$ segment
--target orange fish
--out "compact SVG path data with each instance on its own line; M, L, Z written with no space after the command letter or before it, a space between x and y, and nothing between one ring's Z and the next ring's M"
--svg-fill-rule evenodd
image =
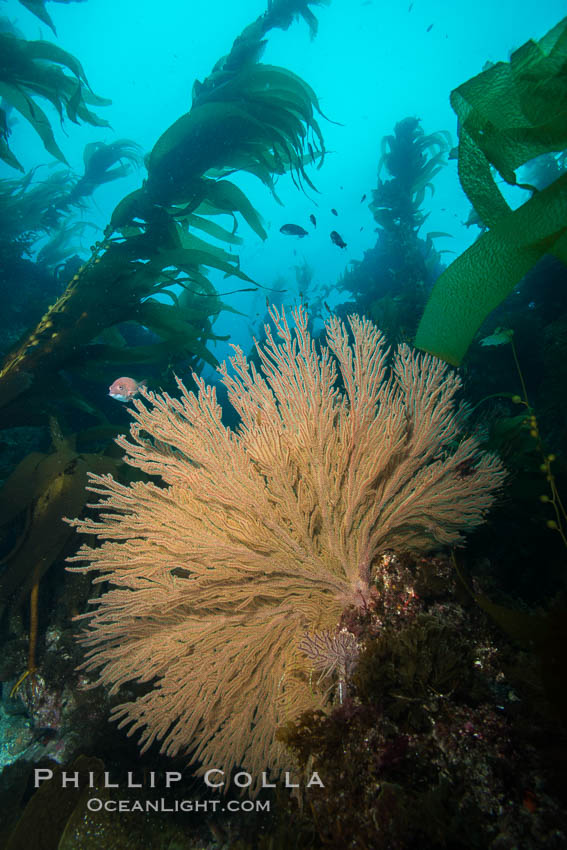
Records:
M109 388L109 396L121 402L127 402L133 399L146 385L145 381L138 382L130 377L120 377L113 382Z

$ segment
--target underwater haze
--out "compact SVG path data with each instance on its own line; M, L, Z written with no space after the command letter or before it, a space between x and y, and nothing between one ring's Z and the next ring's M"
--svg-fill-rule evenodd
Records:
M285 207L280 207L252 177L238 178L267 223L269 238L264 243L243 226L242 266L252 278L271 288L279 276L295 284L295 267L305 262L315 270L315 282L331 286L352 260L360 260L365 250L374 244L374 220L360 198L375 186L380 141L403 116L419 117L426 133L447 129L456 143L456 120L448 99L452 89L482 70L486 63L502 60L530 38L538 38L558 22L565 10L560 0L547 0L537 6L504 0L497 5L481 0L465 10L461 3L437 2L391 3L333 0L332 10L320 14L317 38L311 41L307 26L297 26L287 32L274 31L269 40L262 61L289 67L315 89L325 115L337 124L322 121L329 156L321 171L315 173L316 192L298 193L289 178L279 178L278 192ZM157 8L146 2L101 0L96 3L50 4L50 14L57 28L58 44L79 56L94 92L113 101L102 113L112 127L96 135L98 141L132 138L148 153L164 130L190 106L193 80L205 78L218 58L228 51L236 33L263 12L266 2L167 2ZM470 208L458 184L455 162L439 176L426 229L452 234L441 247L459 254L474 236L463 226ZM99 190L88 219L104 228L117 201L140 183L140 173ZM55 119L53 127L71 167L80 174L84 145L93 138L90 126L62 130ZM29 39L49 38L50 30L14 0L6 0L0 8ZM12 131L25 169L47 161L37 136L20 121ZM220 315L215 330L248 347L250 323ZM290 220L308 226L310 212L318 218L317 230L299 244L279 234L280 226ZM258 310L258 298L242 296L226 300L254 318ZM342 252L329 242L329 232L336 228L349 246ZM274 297L274 302L293 303L297 296L296 292ZM220 361L229 354L228 348L218 343L214 353ZM334 207L341 216L335 221L329 210Z
M567 21L565 3L342 0L0 0L0 846L13 850L133 849L350 850L563 850L567 845L567 681Z

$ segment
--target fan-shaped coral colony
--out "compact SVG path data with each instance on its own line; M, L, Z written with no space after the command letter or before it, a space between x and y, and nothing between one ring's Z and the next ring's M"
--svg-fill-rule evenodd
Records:
M553 687L558 604L536 616L490 600L480 562L491 556L501 594L516 593L506 567L515 557L514 534L528 516L540 558L542 595L558 594L567 527L561 495L564 400L558 392L567 352L567 307L563 286L548 291L554 307L520 308L506 296L528 297L545 254L549 280L565 276L567 237L567 85L567 20L451 92L458 120L457 168L481 232L472 246L443 270L433 233L421 238L426 191L447 161L452 142L445 131L426 135L417 119L406 117L382 143L378 182L368 203L377 225L377 242L333 288L348 294L333 315L326 304L333 287L315 288L309 266L296 267L301 296L291 309L269 305L256 347L247 357L240 348L220 367L209 348L217 313L228 308L207 276L208 268L238 278L243 291L259 289L237 261L239 218L266 240L260 215L231 176L248 171L276 195L275 178L286 173L303 190L326 159L316 93L292 71L260 62L267 34L302 17L315 37L317 0L272 0L265 13L244 29L204 82L195 81L191 109L164 132L146 159L148 178L118 204L87 261L74 261L73 240L84 225L71 220L101 183L120 178L142 162L140 148L129 140L86 145L82 177L63 168L36 182L33 172L1 181L0 245L6 273L28 290L25 320L17 287L3 295L0 421L14 443L0 490L3 629L9 647L15 612L23 609L28 662L12 671L12 696L24 704L33 725L47 704L58 718L42 724L61 737L73 725L48 664L50 632L68 633L73 616L84 624L64 670L76 701L89 700L88 688L103 684L107 710L148 750L155 742L168 757L184 756L199 775L244 776L251 795L290 771L306 776L318 839L340 847L340 836L355 834L368 846L435 846L434 827L409 813L422 811L426 790L445 805L442 775L469 787L472 829L486 841L502 830L502 815L486 799L503 800L513 781L522 810L521 783L535 782L542 763L533 755L522 780L499 776L493 765L515 738L502 691L498 643L532 634L533 671L544 657L537 686L552 708L534 721L542 730L566 704L561 688ZM108 103L91 91L79 60L49 41L30 41L8 29L0 34L2 88L0 157L22 173L7 123L12 109L32 125L50 155L66 163L37 98L47 98L68 120L106 126L94 109ZM539 156L539 166L523 184L529 199L513 210L497 181L516 185L518 168ZM358 813L331 818L341 787L357 801ZM132 372L110 385L110 396L126 404L103 408L96 398L107 377ZM551 790L540 793L538 836L553 806ZM89 604L75 574L91 574L99 591ZM62 620L51 609L62 585L71 587ZM207 384L200 375L203 362L219 368L221 383ZM303 239L310 231L288 222L280 232ZM61 744L63 765L77 750L77 741ZM533 601L533 579L523 578L526 603ZM312 316L327 316L324 331L315 334ZM466 563L459 548L476 528ZM525 351L534 352L541 374L534 376ZM346 250L343 236L333 229L329 241ZM349 774L348 760L356 760L363 780ZM44 3L32 10L51 26ZM460 366L467 354L466 402ZM36 441L48 425L52 446ZM215 221L220 214L233 220L228 230ZM49 569L68 558L67 573ZM482 325L484 351L473 343ZM89 491L98 499L85 510Z

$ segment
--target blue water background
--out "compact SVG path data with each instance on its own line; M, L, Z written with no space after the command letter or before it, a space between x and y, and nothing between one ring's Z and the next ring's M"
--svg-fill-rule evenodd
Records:
M242 174L235 178L264 217L269 237L264 243L242 221L238 229L245 242L240 251L242 269L265 287L280 286L283 276L289 291L272 299L277 303L293 304L299 296L294 267L306 261L314 270L313 283L334 284L352 260L358 260L376 241L375 226L367 205L374 187L381 140L404 116L420 117L425 133L449 129L456 144L456 119L448 101L451 90L482 70L485 63L508 59L511 51L530 38L539 38L566 14L565 2L556 0L534 3L515 0L477 0L473 3L421 0L413 3L354 0L333 0L328 7L312 7L320 22L317 38L311 42L306 24L299 20L288 32L271 31L263 61L284 66L303 77L315 90L326 115L341 126L320 120L329 154L321 170L310 172L321 194L303 195L286 175L276 186L285 207L279 206L257 180ZM82 174L82 151L87 142L131 138L149 152L161 134L190 107L193 79L206 77L243 28L266 9L265 0L162 0L158 3L139 0L92 0L66 5L49 2L48 8L57 28L57 37L15 0L0 3L0 14L6 15L28 39L42 38L53 41L79 58L95 93L113 100L112 106L96 110L112 124L112 130L60 123L55 111L45 103L58 142L74 171ZM446 231L454 238L436 239L436 248L462 253L479 231L463 227L470 207L459 185L454 161L435 179L435 197L426 196L425 206L431 213L421 232ZM265 291L241 294L225 299L246 315L220 314L214 330L249 348L253 319L265 312ZM104 228L117 201L141 184L142 171L98 189L84 219ZM48 168L59 167L44 150L35 132L21 119L12 128L11 144L26 169L44 162ZM290 222L302 224L311 234L302 241L279 233L280 225ZM210 274L220 292L239 288L241 282ZM330 242L329 232L335 228L349 245L343 252ZM93 230L84 237L82 255L87 258L89 243L102 235ZM230 352L226 343L217 343L213 351L220 361ZM17 177L16 172L1 165L0 177ZM329 298L331 308L345 297L337 292ZM311 212L318 218L316 231L308 223ZM518 204L526 198L521 190L516 190ZM336 219L330 211L333 206L340 213Z

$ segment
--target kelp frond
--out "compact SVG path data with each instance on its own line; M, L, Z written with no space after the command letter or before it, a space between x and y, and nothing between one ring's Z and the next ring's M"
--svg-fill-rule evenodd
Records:
M458 168L462 186L482 222L490 227L511 210L494 180L492 168L510 185L517 185L516 170L525 163L545 153L566 151L567 147L567 17L538 41L529 41L513 53L509 62L498 62L451 92L451 104L459 120Z
M5 242L23 238L32 242L38 237L53 231L71 233L68 223L61 225L62 216L71 212L73 208L85 208L84 199L92 194L99 185L126 176L132 168L141 164L141 148L130 140L119 140L108 145L100 142L88 144L84 151L85 172L80 178L67 169L52 170L42 180L38 179L38 166L19 179L0 180L0 241Z
M405 224L412 229L418 229L426 218L420 211L427 189L434 193L433 179L446 164L451 144L450 134L444 130L426 135L420 125L419 119L408 117L397 123L393 133L384 137L381 144L381 154L378 166L378 176L384 169L390 176L389 180L378 179L378 184L369 207L378 225L388 228L397 222Z
M283 8L307 11L313 0L292 3L279 2L244 30L207 80L195 86L192 110L180 118L161 136L148 158L148 180L118 204L101 241L95 245L90 260L77 272L66 290L33 331L9 354L0 373L0 404L18 408L17 397L29 389L39 393L43 377L62 368L88 369L118 357L123 364L129 356L168 370L175 355L192 359L191 368L198 369L199 360L216 361L206 348L207 341L216 339L211 327L219 311L226 308L206 275L209 268L257 287L240 268L238 256L195 236L193 230L235 245L237 219L240 215L261 238L267 237L259 215L242 190L225 178L239 169L255 175L273 192L275 177L289 171L298 185L312 185L307 175L307 149L312 162L323 157L325 147L315 115L320 112L315 93L302 79L285 69L254 63L268 29L282 24L275 19ZM123 322L136 322L158 334L160 342L131 349L101 344L100 333ZM232 218L232 229L225 229L209 218L220 214ZM179 285L185 291L179 297L171 289ZM164 294L172 303L163 304Z
M205 82L205 85L215 82L216 78L224 73L236 73L247 65L254 64L260 60L266 43L266 35L273 28L287 30L294 21L301 17L309 26L311 38L315 37L318 27L318 21L309 6L329 5L330 0L268 0L268 7L266 11L244 29L242 33L236 38L229 54L220 58L215 65L212 73ZM204 84L196 81L194 87L194 93L200 89Z
M516 169L541 154L566 151L567 146L567 23L566 17L539 41L529 41L513 53L509 62L496 63L452 92L451 102L459 120L458 168L461 184L481 222L487 229L471 247L448 267L436 283L418 329L416 345L459 366L481 323L502 301L547 251L567 264L567 177L563 174L540 192L529 186L533 196L517 209L512 210L496 182L493 169L510 185L517 185Z
M70 194L70 202L75 202L79 199L92 194L97 187L106 183L126 176L131 173L132 167L140 167L143 161L142 148L134 142L126 139L121 139L109 144L101 142L93 142L86 145L83 153L84 173L79 180Z
M286 29L300 16L309 26L310 34L312 39L316 36L318 29L318 23L315 16L308 6L313 5L328 5L331 0L268 0L268 9L266 15L270 17L271 22L271 26L276 26L282 29Z
M378 175L385 168L391 177L398 179L407 185L413 187L415 193L425 183L431 180L446 163L451 145L451 135L446 131L439 131L426 135L420 125L419 119L408 117L397 123L393 133L384 137L381 144L381 155L378 166Z
M44 23L51 28L55 35L56 33L56 28L45 6L46 0L18 0L19 3L26 8ZM85 0L52 0L52 2L63 3L67 4L73 2L85 2Z
M83 221L79 221L70 225L64 226L56 231L50 240L42 247L37 256L37 262L47 268L53 267L64 262L65 259L76 253L81 248L77 244L77 237L81 237L87 229L100 230L98 226L91 222Z
M297 182L303 181L314 189L304 167L304 152L309 137L315 154L324 154L323 138L315 114L320 111L315 93L300 77L285 69L269 65L258 64L245 67L222 82L209 86L202 86L195 95L191 111L176 121L159 139L150 155L148 165L148 192L153 201L163 204L175 203L191 189L199 178L214 171L216 178L241 169L253 174L274 192L273 176L290 171Z
M66 117L74 123L85 122L95 126L108 127L108 123L89 109L87 105L109 105L109 101L95 95L90 88L81 64L72 54L47 41L28 41L12 33L0 33L0 55L2 59L0 70L0 96L30 124L41 138L45 148L54 158L66 164L65 156L57 144L48 118L37 102L37 98L46 98L58 112L61 122ZM0 157L9 165L23 171L23 168L9 147L7 139L8 134L4 131L0 146Z

